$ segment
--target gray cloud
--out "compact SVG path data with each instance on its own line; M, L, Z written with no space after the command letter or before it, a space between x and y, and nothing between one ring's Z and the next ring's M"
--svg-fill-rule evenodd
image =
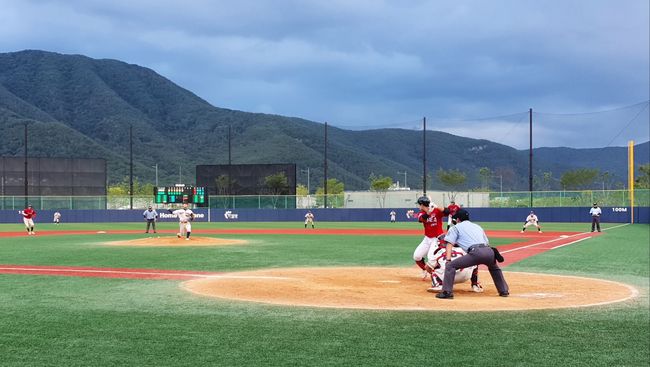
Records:
M249 2L197 0L185 1L100 1L0 1L0 52L34 49L83 54L97 58L113 58L151 68L218 107L295 116L340 126L379 126L428 117L434 128L471 137L490 139L524 149L519 139L506 138L522 128L518 122L476 118L524 112L531 106L536 111L565 114L607 110L650 99L649 6L647 0L542 2L505 0L487 2L483 1L308 1L272 0ZM537 131L535 146L586 146L623 145L628 139L649 140L647 111L631 123L624 111L605 122L593 121L590 129L569 120L546 119ZM602 137L619 134L621 138L611 143Z

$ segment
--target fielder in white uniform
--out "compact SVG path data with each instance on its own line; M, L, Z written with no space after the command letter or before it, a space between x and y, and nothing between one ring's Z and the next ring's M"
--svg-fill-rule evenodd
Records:
M311 225L312 228L315 228L314 223L314 214L310 211L308 211L305 215L305 220L304 225L306 229L308 225Z
M538 233L542 233L541 228L541 227L538 222L538 218L534 213L532 210L529 215L527 217L523 227L520 233L524 233L527 227L530 226L534 226L538 229Z
M188 208L188 204L183 204L183 208L173 211L171 209L167 210L172 214L176 215L179 220L179 228L180 232L176 234L179 239L180 238L185 237L185 240L189 240L191 233L191 222L194 218L195 214Z

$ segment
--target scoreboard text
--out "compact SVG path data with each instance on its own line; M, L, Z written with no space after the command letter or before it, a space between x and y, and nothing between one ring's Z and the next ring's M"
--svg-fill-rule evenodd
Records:
M169 187L154 187L155 203L159 204L176 203L182 203L195 204L198 206L205 206L206 202L205 187L183 186L173 186Z

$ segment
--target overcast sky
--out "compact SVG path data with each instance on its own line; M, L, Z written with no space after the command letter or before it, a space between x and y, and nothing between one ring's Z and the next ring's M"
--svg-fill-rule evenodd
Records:
M183 0L100 0L30 1L0 0L0 53L32 49L115 59L148 67L218 107L299 117L340 127L359 129L386 127L418 128L425 116L428 128L470 137L487 139L522 149L528 147L528 108L534 111L534 146L561 146L584 147L623 146L631 139L640 142L649 140L650 93L649 0L472 0L383 1L379 0L259 0L253 1Z

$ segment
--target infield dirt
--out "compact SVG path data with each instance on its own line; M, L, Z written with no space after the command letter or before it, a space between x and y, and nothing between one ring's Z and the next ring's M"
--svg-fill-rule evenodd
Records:
M595 306L630 300L638 295L638 290L625 284L596 279L560 275L503 272L510 287L510 297L502 297L498 295L488 272L482 271L479 276L484 289L484 293L473 293L469 283L456 284L454 288L455 298L450 300L436 299L433 293L426 292L430 282L419 279L419 272L413 268L378 268L353 267L349 268L285 268L223 274L219 277L190 280L182 284L185 289L196 294L217 298L292 306L362 309L404 310L491 311L545 309Z
M119 246L148 247L179 247L202 246L216 246L239 245L246 244L248 241L233 239L224 239L208 237L191 237L189 241L184 238L179 238L175 236L164 235L162 236L150 237L130 240L120 241L105 242L104 245Z

